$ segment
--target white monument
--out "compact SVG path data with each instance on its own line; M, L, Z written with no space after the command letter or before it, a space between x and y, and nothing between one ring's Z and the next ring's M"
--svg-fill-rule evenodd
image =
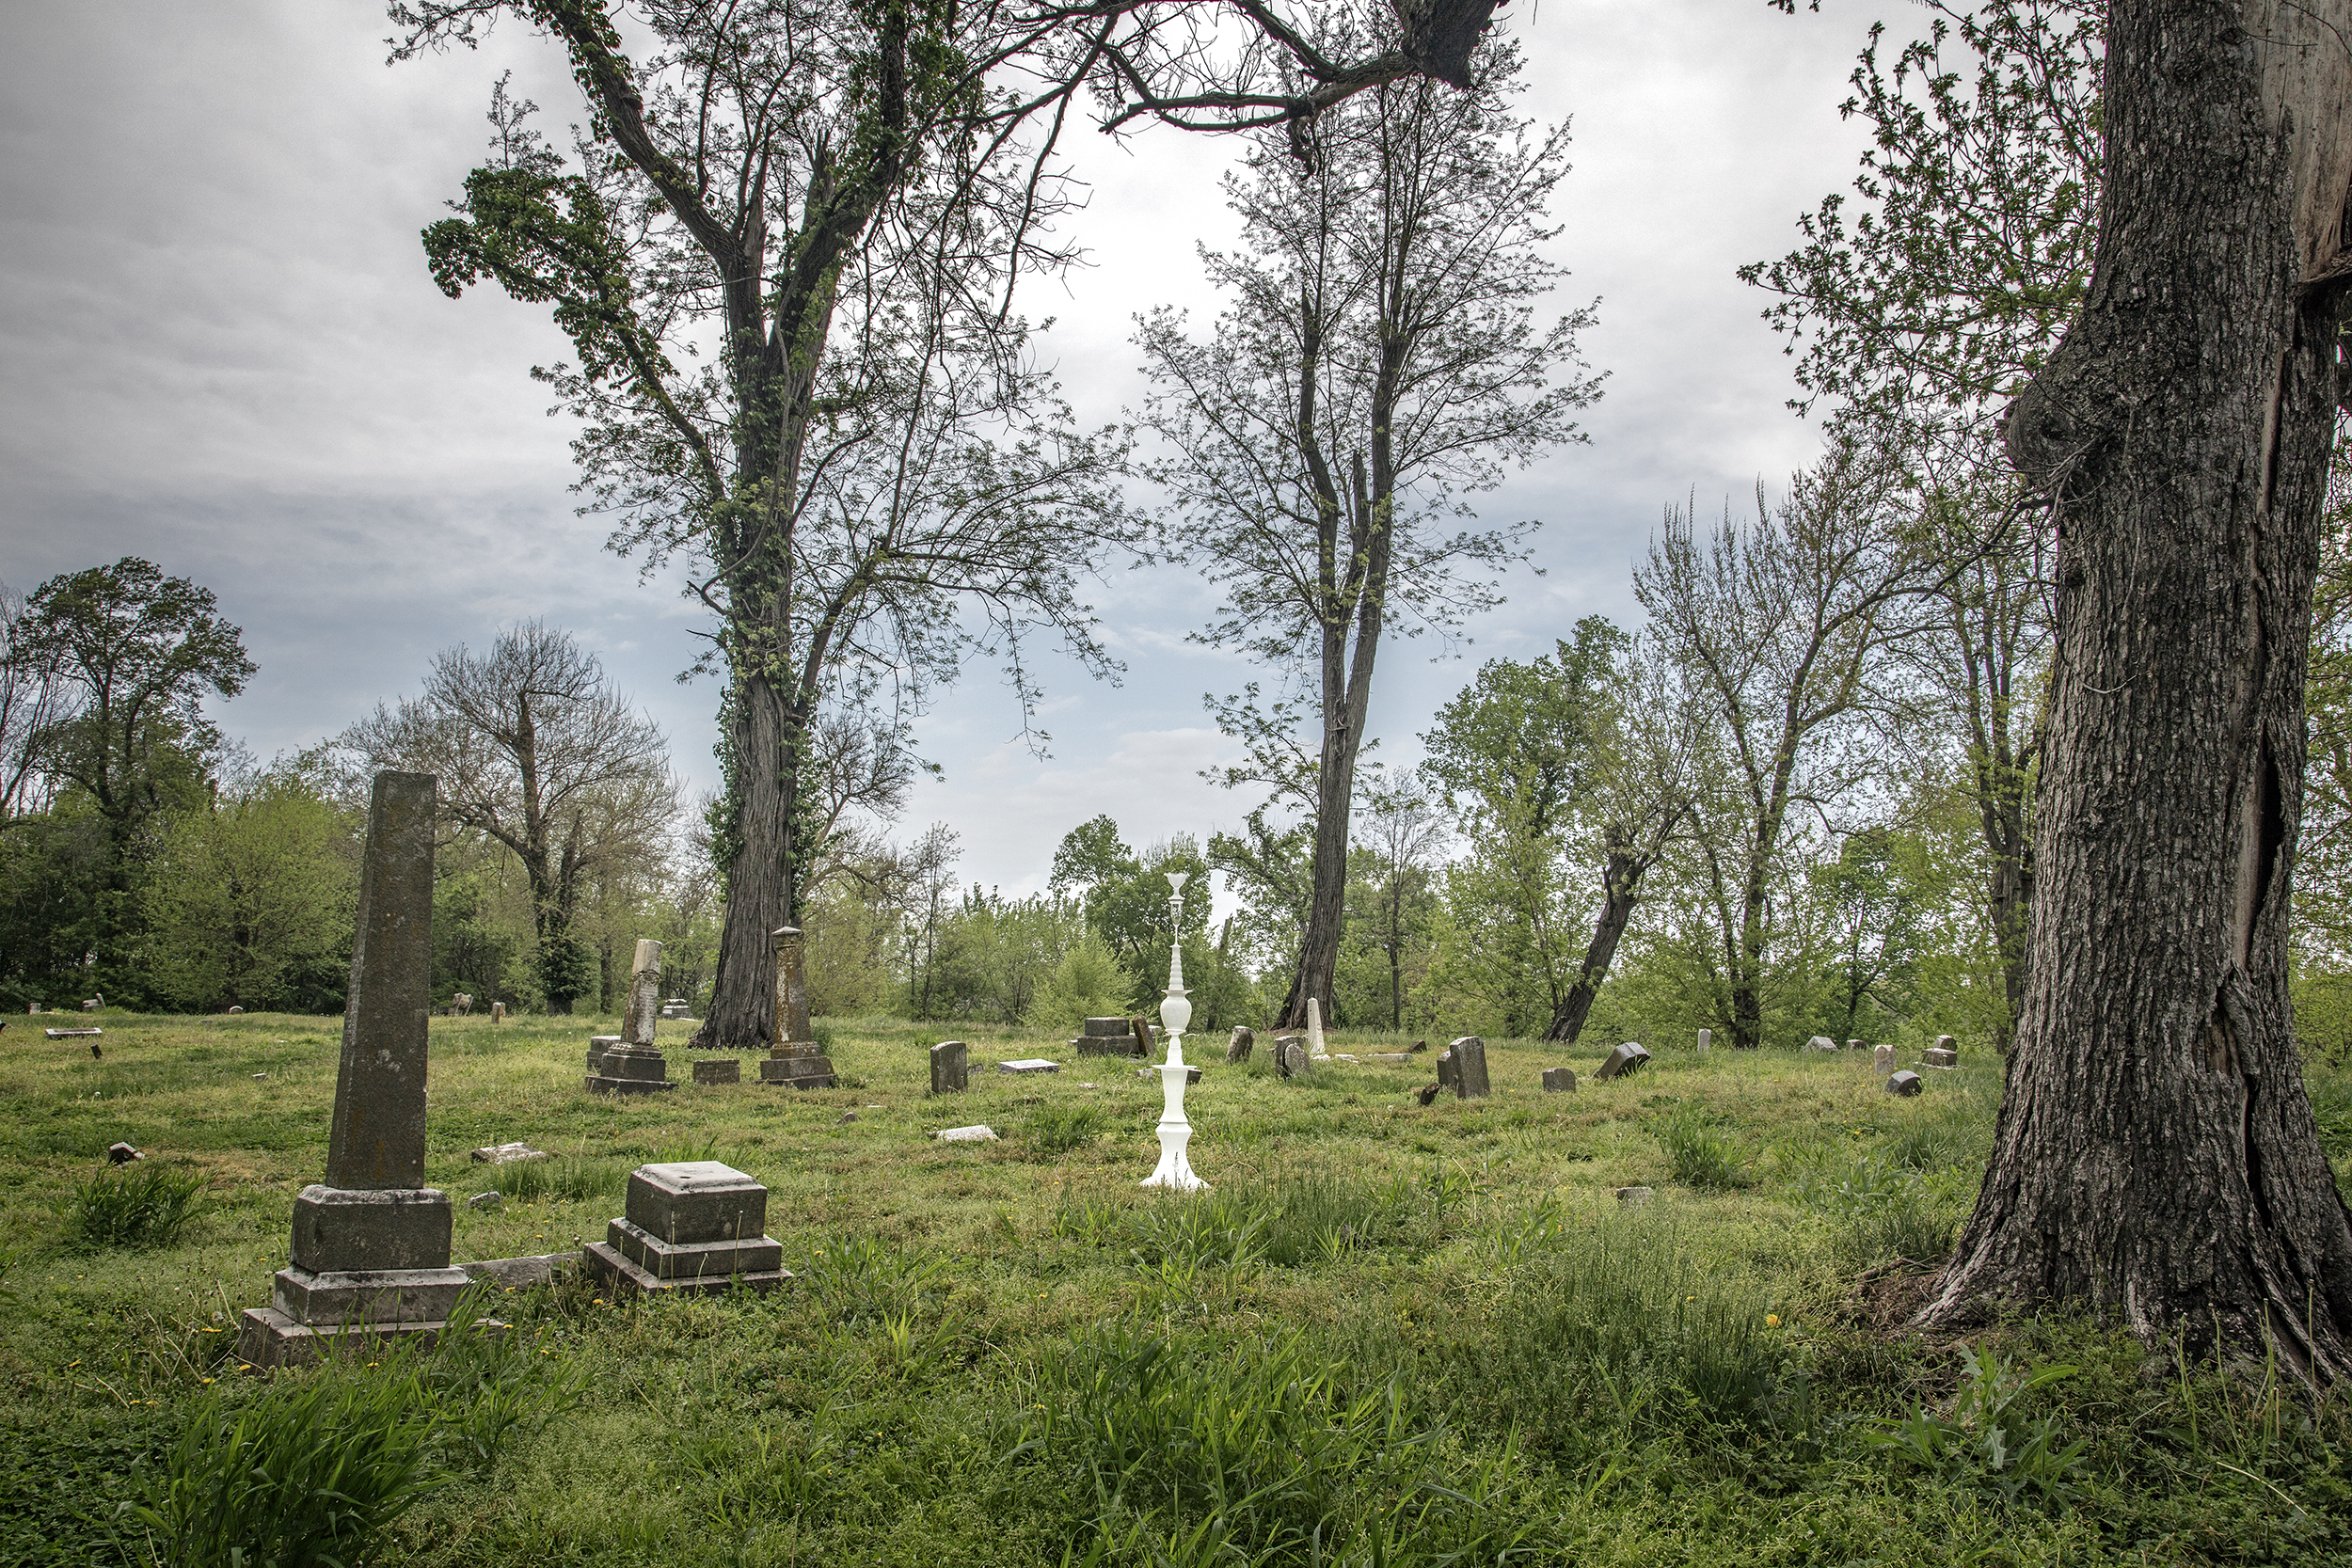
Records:
M1163 1085L1164 1107L1156 1131L1162 1152L1154 1171L1139 1184L1187 1192L1202 1190L1207 1186L1190 1168L1185 1152L1192 1132L1182 1104L1189 1074L1182 1053L1182 1033L1190 1021L1192 1006L1186 997L1181 965L1182 890L1188 873L1167 873L1171 888L1171 978L1159 1010L1168 1039L1167 1061L1157 1069Z

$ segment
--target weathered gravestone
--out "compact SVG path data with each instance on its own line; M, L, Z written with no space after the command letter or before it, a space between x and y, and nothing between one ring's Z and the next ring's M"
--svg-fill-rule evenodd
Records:
M605 1052L601 1072L586 1079L586 1087L598 1094L645 1094L675 1089L675 1083L667 1078L665 1060L656 1042L660 971L661 943L642 939L636 942L620 1040Z
M693 1082L700 1085L717 1085L740 1084L741 1079L739 1059L730 1057L715 1059L709 1058L697 1059L692 1064Z
M266 1367L310 1359L342 1336L436 1335L468 1279L463 1270L450 1267L453 1212L447 1194L423 1186L426 1151L426 1084L436 778L428 774L384 772L375 776L363 856L345 1022L324 1183L307 1186L295 1200L290 1264L274 1277L271 1306L242 1313L237 1351L247 1363Z
M1483 1038L1478 1037L1463 1037L1453 1040L1447 1053L1454 1058L1454 1088L1461 1099L1490 1098L1491 1091Z
M1896 1071L1896 1048L1891 1044L1880 1044L1873 1053L1873 1063L1875 1071L1883 1076Z
M723 1291L736 1284L762 1292L793 1276L782 1268L780 1242L764 1234L767 1189L749 1176L715 1161L641 1165L628 1179L624 1215L610 1221L606 1240L587 1246L582 1259L590 1275L617 1293L695 1293Z
M1134 1022L1127 1017L1113 1018L1089 1018L1084 1021L1081 1035L1069 1041L1070 1048L1078 1055L1109 1056L1132 1056L1139 1053Z
M1459 1064L1450 1048L1439 1053L1435 1061L1438 1088L1442 1090L1453 1089L1458 1098L1460 1094L1460 1072Z
M1915 1097L1923 1091L1923 1081L1915 1071L1904 1070L1896 1072L1886 1080L1885 1087L1887 1092L1903 1097Z
M1956 1068L1958 1059L1957 1053L1947 1048L1931 1048L1922 1053L1921 1060L1923 1065L1935 1069L1947 1069Z
M1829 1037L1818 1035L1808 1039L1804 1050L1811 1052L1824 1052L1835 1053L1837 1049L1836 1043Z
M1318 1000L1311 996L1306 999L1306 1043L1310 1056L1317 1060L1325 1059L1328 1055Z
M502 1022L507 1016L507 1006L501 1002L492 1002L490 1008L490 1018L493 1022Z
M1544 1069L1541 1078L1543 1088L1548 1092L1574 1092L1577 1087L1577 1077L1572 1069L1564 1067Z
M1252 1053L1255 1039L1254 1031L1248 1026L1234 1026L1230 1038L1226 1058L1228 1065L1239 1065L1247 1062Z
M1446 1086L1441 1083L1423 1085L1416 1092L1419 1102L1423 1108L1432 1105Z
M1696 1035L1696 1050L1699 1054L1708 1053L1711 1044L1711 1029L1700 1028Z
M1606 1081L1627 1076L1650 1060L1651 1053L1637 1042L1623 1042L1612 1051L1596 1072L1597 1079Z
M1866 1042L1858 1038L1851 1038L1846 1041L1846 1049L1851 1052L1860 1052L1866 1048Z
M1655 1191L1647 1185L1633 1185L1614 1189L1614 1195L1622 1206L1639 1206L1650 1202Z
M969 1061L966 1042L952 1040L934 1045L930 1049L930 1090L933 1095L965 1091L969 1086Z
M803 1089L835 1085L838 1081L832 1063L810 1037L809 1009L803 966L803 941L801 929L788 927L774 931L774 987L773 1040L769 1056L760 1062L760 1081L772 1085L788 1085Z

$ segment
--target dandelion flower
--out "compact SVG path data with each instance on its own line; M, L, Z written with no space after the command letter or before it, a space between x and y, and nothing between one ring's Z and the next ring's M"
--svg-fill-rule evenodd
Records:
M1781 1321L1777 1314L1767 1314L1764 1321L1767 1327L1776 1328L1781 1325Z

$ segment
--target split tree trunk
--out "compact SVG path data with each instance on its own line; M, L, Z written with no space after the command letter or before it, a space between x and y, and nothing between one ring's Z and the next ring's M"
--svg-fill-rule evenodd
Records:
M2053 499L2060 541L2050 751L2042 782L2026 992L1992 1159L1975 1212L1923 1322L1957 1326L1992 1303L2079 1302L2115 1312L2139 1338L2260 1353L2268 1335L2287 1364L2320 1381L2352 1371L2352 1223L2320 1148L2291 1030L2287 957L2288 890L2303 786L2303 689L2317 537L2335 410L2335 301L2324 277L2342 250L2351 141L2352 2L2118 0L2109 16L2106 203L2086 312L2010 413L2010 457Z
M1579 976L1556 1009L1545 1035L1547 1039L1574 1044L1587 1020L1600 984L1604 981L1634 906L1639 880L1647 867L1624 844L1612 845L1603 879L1607 894Z

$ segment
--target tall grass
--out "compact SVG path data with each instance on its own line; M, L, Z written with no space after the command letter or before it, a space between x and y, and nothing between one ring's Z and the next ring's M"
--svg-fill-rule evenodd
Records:
M199 1211L199 1196L206 1183L199 1174L176 1172L161 1164L144 1162L100 1170L74 1188L68 1204L67 1227L69 1240L82 1246L157 1248L172 1244Z
M487 1179L491 1187L517 1202L555 1199L574 1201L618 1196L624 1191L631 1165L626 1161L608 1158L569 1156L507 1163L491 1167Z

